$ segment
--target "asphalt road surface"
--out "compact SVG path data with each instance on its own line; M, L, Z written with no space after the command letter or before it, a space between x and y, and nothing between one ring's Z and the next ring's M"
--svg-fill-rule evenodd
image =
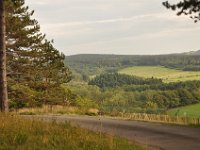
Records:
M125 138L129 140L135 141L143 145L148 149L153 150L200 150L200 128L196 128L179 126L166 125L154 123L141 122L135 121L120 120L101 117L74 116L49 116L35 116L34 117L49 121L54 120L61 122L69 122L74 125L78 125L79 126L93 131L105 133Z

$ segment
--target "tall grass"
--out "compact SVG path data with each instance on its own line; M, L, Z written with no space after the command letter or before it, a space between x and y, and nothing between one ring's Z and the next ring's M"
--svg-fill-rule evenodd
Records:
M3 150L139 150L143 149L134 144L122 139L121 139L106 135L102 135L95 133L82 129L75 127L70 126L70 124L66 123L57 124L56 122L46 122L28 119L24 119L14 115L13 116L0 114L0 149Z
M83 108L81 109L77 107L67 106L59 106L61 105L51 106L45 105L41 107L31 108L24 108L17 110L17 114L28 115L32 115L49 114L70 114L87 115L98 115L98 109L93 108L87 109L85 108L84 110Z
M83 114L83 110L79 109L77 108L79 107L63 106L58 106L60 105L54 106L45 105L41 107L29 108L24 108L17 110L17 113L20 114L34 114L32 115L37 114L37 115L40 114Z

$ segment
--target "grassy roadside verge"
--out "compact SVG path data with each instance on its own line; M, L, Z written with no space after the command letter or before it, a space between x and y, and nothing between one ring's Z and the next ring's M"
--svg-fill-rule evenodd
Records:
M0 150L8 149L11 150L40 150L38 149L47 150L54 150L52 149L61 150L67 149L72 150L142 150L144 149L135 144L123 139L117 138L107 135L101 135L97 133L91 132L87 130L71 126L67 123L58 124L54 122L51 123L33 120L29 120L21 118L18 116L4 115L0 114Z
M169 124L177 125L194 126L200 126L200 119L199 117L181 116L177 116L170 114L165 115L161 114L155 114L135 113L123 113L117 112L119 113L109 114L105 114L102 116L106 117L110 117L116 119L122 119L129 120L142 121L158 123ZM26 115L76 115L97 116L101 115L95 110L97 109L91 109L87 110L79 109L76 107L69 107L55 106L51 109L49 109L46 105L45 107L39 108L31 108L33 109L27 108L21 109L16 113L12 112L13 114ZM199 104L198 104L196 109L191 109L194 110L198 110L199 113Z

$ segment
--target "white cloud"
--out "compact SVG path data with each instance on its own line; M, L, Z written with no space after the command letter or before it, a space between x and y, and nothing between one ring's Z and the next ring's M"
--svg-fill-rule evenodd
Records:
M169 16L169 13L164 13L160 14L156 13L158 14L153 14L139 15L126 18L122 18L108 19L102 20L86 21L82 21L70 22L66 22L51 24L47 24L44 26L58 27L75 26L80 25L78 26L83 25L97 24L114 23L121 22L138 21L145 21L147 19L158 19L173 20L175 21L183 19L186 20L186 18L179 18L175 16Z
M193 50L198 46L197 42L200 37L196 32L200 32L198 25L193 23L188 17L177 17L175 12L171 12L170 10L166 10L162 5L160 0L150 0L152 1L144 0L55 0L57 1L47 0L38 1L34 0L27 0L27 3L31 8L36 10L35 16L41 24L42 32L47 33L48 37L55 39L55 44L57 48L62 50L68 54L83 53L93 53L100 52L101 49L106 49L108 53L133 53L133 44L136 49L141 51L134 51L147 54L150 47L156 51L150 51L148 52L157 53L161 50L164 54L170 52L176 48L183 49L183 52L186 48L190 48ZM161 44L165 44L167 40L168 45L164 49ZM187 36L187 41L181 45L179 41L184 41ZM171 2L177 2L177 0L171 0ZM142 44L147 43L149 44Z

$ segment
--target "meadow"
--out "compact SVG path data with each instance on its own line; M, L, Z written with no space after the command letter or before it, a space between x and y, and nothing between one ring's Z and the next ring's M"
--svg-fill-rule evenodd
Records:
M70 150L142 150L142 148L133 143L126 140L114 137L110 135L104 135L97 133L91 132L87 130L76 127L72 127L69 123L63 123L59 124L54 121L50 123L50 122L39 121L37 120L25 119L18 116L4 115L0 114L0 149L3 150L40 150L38 149L47 150L54 150L52 149L61 150L65 150L63 149Z
M185 71L173 69L166 68L161 66L137 66L133 67L130 67L119 70L119 73L124 74L137 76L146 78L150 78L152 77L162 79L164 83L165 82L167 83L172 82L184 81L193 80L200 80L200 71Z
M181 107L169 110L167 113L168 113L168 115L174 116L187 117L196 118L200 118L200 104L194 104L196 105L191 105L183 107Z

